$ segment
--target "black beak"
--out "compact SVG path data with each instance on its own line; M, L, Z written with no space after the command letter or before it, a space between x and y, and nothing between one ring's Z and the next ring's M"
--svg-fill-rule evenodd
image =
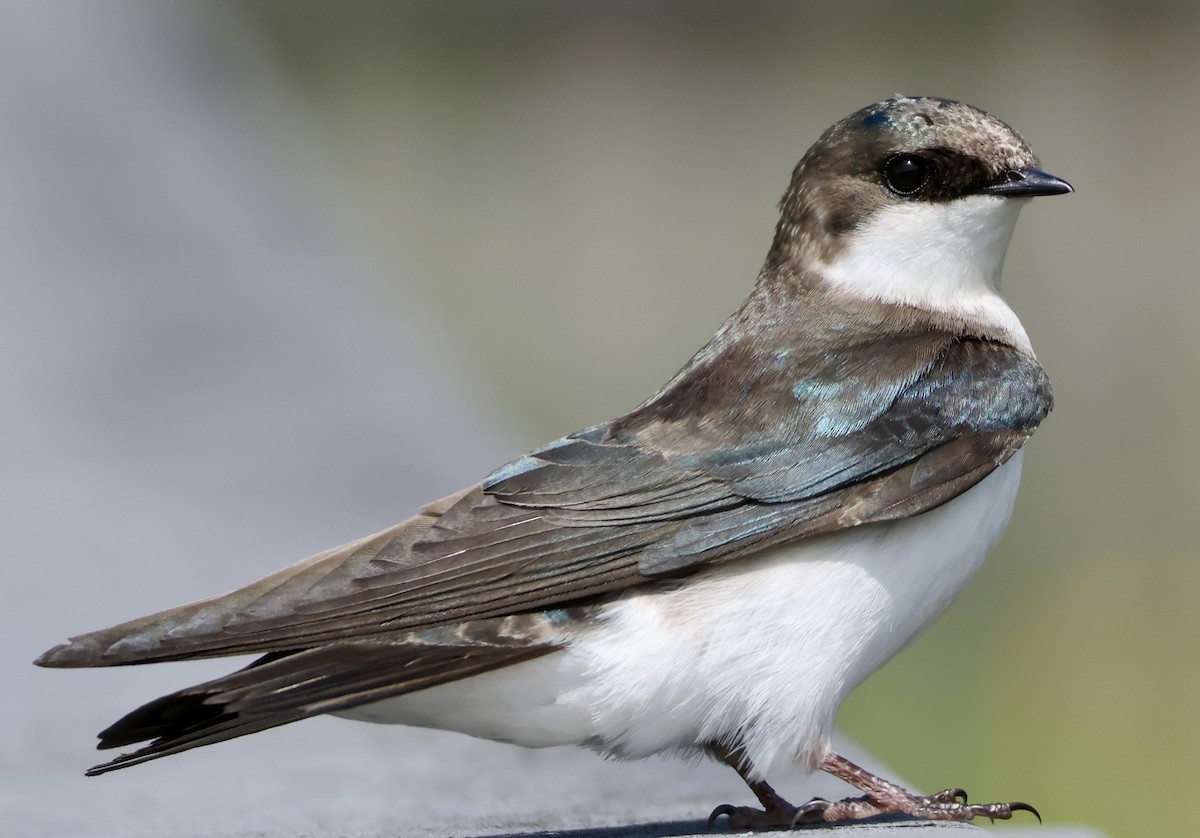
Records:
M1034 167L1024 169L1008 171L1004 182L981 189L980 193L1010 197L1030 197L1063 194L1073 192L1073 187L1066 181Z

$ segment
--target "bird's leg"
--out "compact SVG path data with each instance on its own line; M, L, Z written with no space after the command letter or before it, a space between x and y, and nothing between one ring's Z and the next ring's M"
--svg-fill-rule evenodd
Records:
M864 791L865 796L837 801L814 800L796 809L794 824L856 820L884 815L905 814L919 819L969 821L976 817L986 817L990 819L1009 819L1014 811L1029 811L1040 819L1038 812L1030 805L1020 802L984 804L968 804L966 793L961 789L948 789L929 796L914 795L896 784L872 774L836 753L830 752L821 763L822 770Z
M766 781L752 779L744 751L740 746L732 747L720 744L713 744L706 747L713 756L733 768L746 783L758 799L763 808L759 809L722 804L714 809L707 820L709 829L721 815L727 816L730 829L767 829L790 828L796 823L798 808L784 800Z
M857 820L888 815L907 815L918 819L970 821L976 817L986 817L992 820L1010 818L1015 811L1029 811L1041 821L1038 811L1024 802L982 804L968 804L966 792L959 788L948 789L926 796L913 794L896 784L873 774L832 751L822 760L821 769L864 792L863 796L833 802L818 798L798 807L787 802L765 781L752 779L743 749L739 746L710 745L706 748L712 755L736 770L758 799L763 809L724 804L714 809L707 820L710 828L718 817L727 815L730 829L787 829L804 824Z

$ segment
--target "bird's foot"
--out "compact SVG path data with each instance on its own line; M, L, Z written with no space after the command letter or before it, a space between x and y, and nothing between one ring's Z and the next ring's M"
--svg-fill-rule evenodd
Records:
M918 819L969 821L977 817L986 817L993 821L1009 819L1015 811L1029 811L1040 820L1040 814L1031 806L1021 802L982 804L968 804L966 793L961 789L948 789L928 796L917 795L902 791L898 794L883 795L882 800L868 795L835 801L816 798L800 806L792 806L781 799L762 809L724 804L715 808L708 818L708 829L712 828L718 818L726 816L731 830L784 830L807 825L859 820L892 815L907 815Z
M734 806L730 804L723 804L715 808L708 817L707 828L711 830L717 819L722 816L727 816L729 828L733 830L766 830L791 829L797 822L797 814L801 808L793 806L780 798L776 805L769 805L762 809L745 806Z
M709 745L710 753L736 770L757 798L762 808L723 804L715 808L708 817L707 827L711 830L717 819L726 815L731 830L759 830L790 829L795 823L797 808L780 796L771 786L761 779L755 779L751 774L742 749L718 743Z
M715 808L708 818L709 830L721 816L726 816L731 830L774 830L814 824L850 821L893 815L906 815L917 819L951 821L970 821L980 816L993 820L1008 820L1017 810L1030 812L1041 821L1040 815L1034 807L1022 802L982 804L969 804L966 792L959 788L947 789L928 796L912 794L897 784L876 776L832 751L827 754L820 765L823 770L864 792L863 796L836 801L816 798L798 807L787 802L764 781L753 777L741 749L717 744L708 746L712 754L737 770L762 805L762 809L724 804Z
M983 816L991 820L1008 820L1015 811L1029 811L1041 822L1040 814L1029 804L1021 802L982 804L970 804L965 791L959 788L948 789L926 796L913 794L896 784L870 773L832 751L823 760L822 769L865 792L865 796L834 802L815 800L797 809L796 823L832 822L902 814L921 819L934 820L969 821Z
M969 821L977 817L986 817L990 820L1007 820L1016 811L1029 811L1040 821L1040 815L1034 807L1022 802L981 804L968 804L965 791L959 789L948 789L929 796L915 795L902 790L897 793L863 796L834 802L817 799L796 808L793 824L797 825L857 820L889 815L906 815L926 820Z

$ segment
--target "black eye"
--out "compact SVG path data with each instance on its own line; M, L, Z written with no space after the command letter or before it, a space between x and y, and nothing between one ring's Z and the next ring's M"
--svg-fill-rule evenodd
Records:
M928 182L931 171L931 165L925 158L911 154L894 154L884 162L882 171L886 184L890 190L899 195L906 196L916 193Z

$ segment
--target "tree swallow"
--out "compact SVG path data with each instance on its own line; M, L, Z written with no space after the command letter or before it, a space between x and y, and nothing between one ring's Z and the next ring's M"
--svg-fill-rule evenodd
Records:
M662 752L707 754L727 763L747 781L763 808L718 806L733 827L769 828L899 813L934 819L1008 818L1025 803L970 804L960 789L920 796L863 770L831 750L835 714L847 693L930 625L975 574L1007 524L1018 486L1024 443L1052 408L1051 386L1018 319L998 293L1003 258L1025 198L1072 192L1070 184L1041 170L1025 141L1010 126L974 107L938 98L894 98L861 109L828 129L795 166L766 262L750 295L714 336L659 392L627 414L563 438L514 461L390 529L318 555L239 590L74 638L38 658L43 667L92 667L255 653L261 656L244 669L149 702L100 733L100 749L143 745L87 772L92 776L326 712L358 720L434 727L531 747L575 744L628 760ZM861 797L791 806L765 782L772 769L789 762L841 778L861 790Z

